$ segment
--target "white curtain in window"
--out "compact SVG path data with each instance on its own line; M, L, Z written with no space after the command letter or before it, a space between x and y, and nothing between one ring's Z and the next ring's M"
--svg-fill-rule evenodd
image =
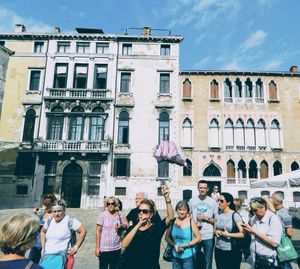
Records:
M234 136L233 125L231 121L229 120L227 120L225 124L224 133L224 142L225 146L233 146L234 144Z
M247 125L246 134L246 145L249 146L255 146L255 130L254 125L250 120Z
M192 147L192 125L190 120L188 119L186 119L183 123L183 147Z
M280 131L279 126L277 126L275 127L272 123L270 135L271 148L281 148L280 141Z
M219 147L219 127L218 122L214 119L213 119L210 124L209 129L209 147Z
M235 128L235 135L234 133L235 141L235 145L238 146L243 146L245 145L244 138L244 126L242 122L242 121L239 120L236 125Z
M97 67L97 73L106 73L107 69L106 67Z
M59 74L65 74L67 71L67 66L57 66L57 68L56 73Z
M76 73L79 74L87 74L88 68L87 70L87 66L77 66L76 69Z

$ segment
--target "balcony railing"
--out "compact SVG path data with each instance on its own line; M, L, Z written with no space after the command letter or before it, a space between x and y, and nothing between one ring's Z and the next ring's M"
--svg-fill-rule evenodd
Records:
M72 141L50 140L42 140L44 141L39 141L35 143L35 150L37 151L58 152L56 151L63 152L77 152L77 151L82 153L109 153L111 149L111 142L109 141Z
M264 103L264 98L258 97L224 97L224 102L227 103L233 103L240 104L247 103L245 104L257 103L261 104Z
M238 146L230 145L226 145L225 148L225 150L232 151L265 151L267 150L267 146Z
M246 185L247 183L247 179L245 178L237 178L239 179L231 178L227 178L227 184L229 185L233 185L237 184L242 185Z
M112 100L112 95L110 90L106 89L77 89L71 88L73 89L67 88L62 89L56 88L46 88L49 93L49 95L44 97L46 98L57 99L67 99L65 98L72 99L99 99L103 99L103 100L107 99Z

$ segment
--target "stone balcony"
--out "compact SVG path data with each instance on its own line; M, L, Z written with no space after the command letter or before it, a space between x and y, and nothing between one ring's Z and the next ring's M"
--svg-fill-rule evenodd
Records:
M36 141L35 144L34 149L35 151L44 152L69 152L92 153L110 153L111 151L111 142L107 140L103 141L82 141L64 140L66 141L58 140L42 140L40 141Z
M49 100L68 100L72 99L77 100L82 100L109 101L113 101L111 90L107 89L85 89L65 88L48 88L46 89L47 93L44 97L44 99Z

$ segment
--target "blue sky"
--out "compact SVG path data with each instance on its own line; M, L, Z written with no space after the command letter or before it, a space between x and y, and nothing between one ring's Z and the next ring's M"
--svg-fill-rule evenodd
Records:
M118 34L124 33L126 27L139 27L148 26L161 29L170 29L173 34L184 36L184 40L181 46L181 57L180 66L181 70L231 70L286 71L293 65L300 65L300 18L299 14L300 6L300 1L296 0L154 0L148 1L142 0L16 0L0 0L0 32L14 32L14 23L24 23L27 27L27 31L52 32L55 26L60 26L63 31L74 31L76 27L102 28L105 33Z

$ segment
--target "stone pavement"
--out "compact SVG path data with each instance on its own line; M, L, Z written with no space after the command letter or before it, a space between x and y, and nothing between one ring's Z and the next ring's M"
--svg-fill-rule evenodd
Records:
M67 209L67 214L73 215L83 223L86 227L88 231L86 239L82 246L80 250L77 254L75 258L75 264L74 269L98 269L99 265L97 257L94 255L95 245L95 225L98 215L101 211L101 209L98 210L94 209ZM0 223L2 223L5 218L11 214L22 211L22 210L32 212L34 209L11 209L7 210L0 210ZM294 243L300 255L300 229L295 229ZM162 269L171 269L171 264L166 262L161 259L160 264ZM248 269L251 267L246 263L242 263L241 269ZM161 254L164 250L166 243L164 239L162 239ZM293 269L298 268L297 264L293 262ZM230 266L228 263L228 269ZM160 215L163 216L163 213ZM215 265L212 267L215 268Z

